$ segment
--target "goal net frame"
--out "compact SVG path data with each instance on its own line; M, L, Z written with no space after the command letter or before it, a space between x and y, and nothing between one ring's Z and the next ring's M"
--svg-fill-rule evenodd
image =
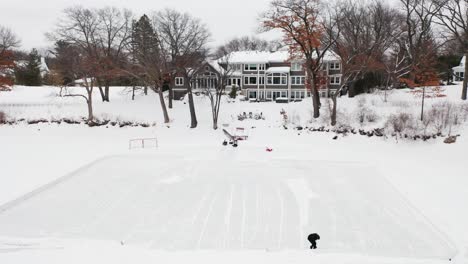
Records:
M138 139L133 139L129 140L129 150L138 149L155 149L159 148L158 139L156 138L136 138Z

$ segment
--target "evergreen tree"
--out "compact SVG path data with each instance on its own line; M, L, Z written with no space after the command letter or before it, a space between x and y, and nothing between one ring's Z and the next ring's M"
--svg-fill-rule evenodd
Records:
M27 60L24 66L20 66L16 71L16 79L18 84L30 86L42 86L41 65L41 57L36 49L33 49L29 55Z
M132 60L133 64L133 75L159 95L162 110L164 117L165 123L169 123L170 121L163 93L164 85L166 82L167 76L166 59L163 54L158 36L149 18L144 14L138 21L133 23L132 34L132 52L133 56Z

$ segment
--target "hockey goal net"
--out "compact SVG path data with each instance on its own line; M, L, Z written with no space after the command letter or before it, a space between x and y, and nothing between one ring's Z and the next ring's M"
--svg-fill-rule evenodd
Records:
M158 148L158 142L157 138L142 138L138 139L133 139L129 140L129 148L130 150L135 149L145 149Z

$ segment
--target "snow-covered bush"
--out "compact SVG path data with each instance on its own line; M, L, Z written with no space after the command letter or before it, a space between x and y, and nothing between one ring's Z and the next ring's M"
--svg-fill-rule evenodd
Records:
M447 101L439 103L433 105L426 117L427 118L432 120L432 126L435 133L446 133L450 135L453 131L453 129L458 127L467 121L468 117L468 112L466 108L466 105L462 104L458 105Z
M402 112L398 114L393 114L388 117L388 119L385 124L385 130L388 134L401 137L404 135L413 135L415 131L417 128L417 123L413 115L409 113L403 112Z
M379 118L375 110L372 108L368 106L367 101L365 97L361 97L358 102L358 107L355 115L356 115L358 122L362 125L367 122L368 123L373 123L377 122ZM375 104L375 100L370 100L373 105Z

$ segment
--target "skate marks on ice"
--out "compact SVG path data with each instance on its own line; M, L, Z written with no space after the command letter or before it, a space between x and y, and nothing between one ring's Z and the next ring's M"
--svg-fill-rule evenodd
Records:
M274 160L264 161L186 160L180 157L160 156L121 156L104 159L18 200L0 208L0 237L84 239L123 241L127 244L137 244L156 249L181 250L256 250L308 250L307 234L320 232L319 252L336 253L352 253L391 257L437 258L447 259L453 256L454 250L449 241L418 212L382 177L373 168L359 164L312 161Z

